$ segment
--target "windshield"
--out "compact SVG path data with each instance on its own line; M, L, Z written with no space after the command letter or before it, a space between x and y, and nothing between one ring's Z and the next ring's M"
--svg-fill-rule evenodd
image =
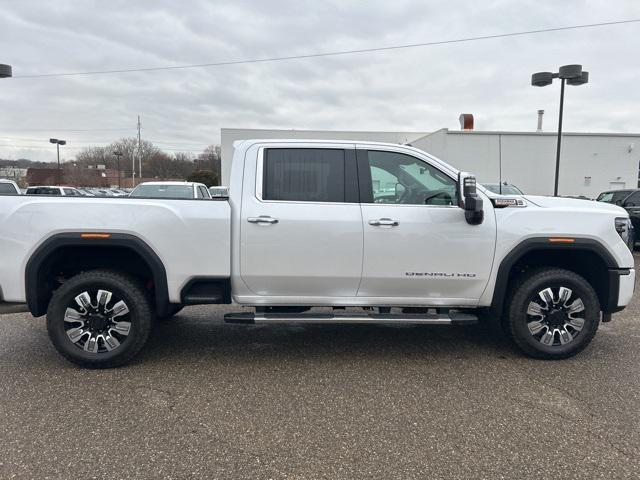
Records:
M513 185L509 184L503 184L501 189L499 184L483 184L484 187L493 193L500 194L500 190L502 191L501 195L521 195L524 193L520 189Z
M161 198L171 198L190 199L194 198L193 193L193 188L189 185L140 185L129 195L132 197Z

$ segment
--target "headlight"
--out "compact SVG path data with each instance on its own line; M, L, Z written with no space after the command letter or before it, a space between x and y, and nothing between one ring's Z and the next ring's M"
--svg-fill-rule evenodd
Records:
M635 236L633 226L629 218L625 217L619 217L615 219L615 228L618 233L627 246L633 251L634 244L635 240Z

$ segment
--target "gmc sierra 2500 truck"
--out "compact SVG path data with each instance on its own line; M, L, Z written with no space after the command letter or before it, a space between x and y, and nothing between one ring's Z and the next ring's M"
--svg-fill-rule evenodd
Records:
M256 310L225 315L226 322L253 323L259 322L465 324L486 317L499 318L506 333L526 355L551 359L567 358L587 347L600 324L629 303L635 286L634 260L628 246L631 226L627 212L618 206L573 199L528 196L502 197L475 185L475 178L420 150L404 145L340 141L246 140L235 144L228 199L173 199L0 196L0 301L26 303L33 316L47 315L47 329L54 346L66 359L86 367L111 367L129 362L146 343L155 318L168 317L185 305L236 303Z

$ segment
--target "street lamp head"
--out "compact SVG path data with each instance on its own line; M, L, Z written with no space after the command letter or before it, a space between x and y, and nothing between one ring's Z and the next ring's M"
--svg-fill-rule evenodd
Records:
M539 87L543 87L551 84L554 77L554 74L551 72L539 72L532 75L531 85Z
M64 140L58 140L58 144L61 145L66 145L66 141Z
M58 143L58 139L52 138L49 139L50 143L54 144Z
M583 70L580 76L580 77L569 79L567 79L567 83L568 85L577 86L583 85L587 83L588 83L589 77L589 72Z
M4 64L0 64L0 78L5 78L12 77L12 68L10 65Z
M576 79L580 77L582 73L582 65L574 64L572 65L566 65L559 68L559 78L564 79Z

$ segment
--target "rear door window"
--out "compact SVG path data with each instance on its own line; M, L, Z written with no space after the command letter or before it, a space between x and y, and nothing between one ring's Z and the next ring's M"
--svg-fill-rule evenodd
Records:
M264 200L292 201L303 202L345 202L345 150L339 149L297 148L273 148L265 150L263 164L263 189L262 196Z
M632 193L632 191L625 190L627 191L619 191L613 192L613 196L611 202L609 203L613 203L617 205L621 205L624 199Z
M639 207L640 205L640 191L636 191L636 192L632 194L624 200L624 206L629 207Z

